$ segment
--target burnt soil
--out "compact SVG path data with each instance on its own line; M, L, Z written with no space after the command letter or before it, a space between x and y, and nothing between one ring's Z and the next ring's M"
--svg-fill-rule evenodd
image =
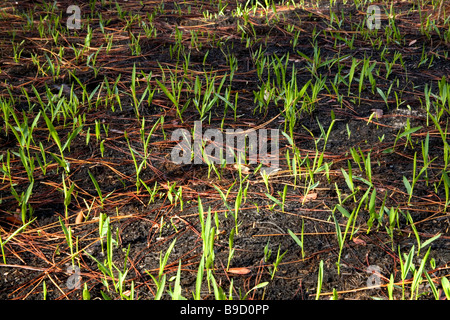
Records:
M35 6L35 24L46 10L41 5L22 0L21 5L2 20L1 38L6 44L10 30L16 30L15 42L24 41L20 62L14 62L11 45L3 47L0 53L2 98L14 97L16 114L33 119L41 109L32 85L45 101L47 89L58 95L57 85L74 86L74 92L81 101L83 89L70 73L75 73L90 95L106 78L111 86L121 74L118 85L121 107L115 98L107 101L104 88L98 100L82 102L76 116L85 116L83 129L64 153L71 166L66 183L75 185L66 220L62 185L62 170L47 153L49 164L45 175L36 163L33 192L29 201L35 220L5 245L6 265L0 265L0 299L43 299L43 281L47 289L47 299L82 299L82 290L68 288L67 282L71 274L70 250L60 224L60 218L73 233L75 260L92 298L103 298L101 291L116 299L120 298L109 279L109 292L102 281L104 275L90 255L103 262L106 254L99 239L98 220L102 212L110 217L114 245L113 262L120 270L125 264L129 270L124 284L127 291L134 281L135 299L153 299L157 289L149 274L158 275L160 258L175 238L176 243L164 271L168 279L175 276L180 260L182 295L192 299L203 245L198 206L199 196L206 212L211 209L213 226L218 225L215 247L214 277L227 294L232 280L235 300L259 283L268 282L266 287L250 292L249 299L315 299L320 260L325 264L321 299L328 299L335 288L340 299L387 298L386 285L392 273L396 282L400 281L399 249L406 254L417 242L405 213L410 213L422 241L441 234L432 244L429 259L435 259L434 269L427 262L426 269L440 289L440 277L448 276L450 219L445 207L444 187L434 188L443 166L441 137L423 108L425 85L437 93L439 81L450 73L448 46L435 32L426 38L414 25L418 18L417 9L396 18L402 37L401 43L387 42L383 28L378 31L388 52L383 53L360 35L351 31L351 23L361 21L364 12L353 7L343 7L345 20L339 31L343 38L355 37L353 48L327 31L330 9L288 9L280 6L278 13L286 18L251 16L248 24L227 14L236 4L230 3L223 16L206 20L198 7L192 6L190 15L185 4L180 15L170 1L152 20L158 33L155 38L141 37L141 55L132 55L130 33L137 34L141 28L134 21L131 29L125 29L127 16L119 17L114 6L97 4L94 11L102 13L108 33L115 37L109 54L103 49L97 57L98 73L86 65L87 57L106 44L96 16L89 22L94 34L90 49L77 61L69 45L84 44L86 25L76 32L66 30L56 43L50 38L41 38L36 27L23 31L26 20L18 15ZM262 85L252 58L261 45L267 58L289 54L287 80L294 65L301 85L314 78L307 69L308 63L298 52L313 57L312 41L317 41L323 60L349 54L349 59L341 61L343 75L349 71L353 57L361 61L365 56L383 66L376 85L384 91L395 84L386 104L366 79L359 99L358 82L339 88L343 101L337 100L331 84L338 71L337 65L320 67L316 73L327 77L326 84L331 91L322 90L311 113L301 112L294 130L296 144L302 157L314 160L321 125L326 131L330 125L333 112L336 119L325 148L324 163L332 163L328 176L323 171L314 175L318 185L305 196L305 162L295 186L284 156L292 148L285 137L280 135L281 172L270 178L269 191L253 165L244 185L249 187L238 214L238 232L234 238L235 252L229 268L245 268L246 274L227 272L230 232L235 226L233 214L227 210L214 185L226 192L236 180L228 196L228 203L233 210L239 187L239 174L232 164L220 169L221 179L205 165L175 165L169 160L174 141L170 141L171 132L180 128L192 129L199 116L191 102L180 120L172 103L156 84L155 79L163 80L160 66L165 70L166 84L170 86L169 70L183 76L182 57L176 70L176 53L171 57L175 26L183 31L181 52L190 53L188 82L207 71L222 76L229 71L228 58L231 52L237 59L238 67L231 86L232 96L239 92L238 118L235 122L231 109L227 111L224 128L248 129L269 121L265 129L284 129L283 107L272 102L261 114L252 94ZM364 203L356 219L354 238L347 237L341 257L339 275L337 268L339 249L332 212L339 200L336 187L340 190L342 200L351 193L341 171L351 163L354 177L368 178L351 157L350 148L360 149L364 155L371 151L372 180L377 192L375 207L377 213L383 205L401 210L391 239L387 231L388 221L387 213L368 230L369 211ZM133 64L140 79L137 88L138 97L142 96L149 73L151 87L156 89L152 100L145 99L139 109L147 133L162 115L165 121L157 125L150 142L150 158L139 177L152 189L156 182L160 189L153 203L143 185L136 191L136 171L124 132L128 135L131 147L142 153L139 126L130 93ZM19 194L29 186L27 174L18 155L10 155L13 181L3 180L0 189L0 234L4 240L21 225L18 202L11 193L11 182ZM437 157L428 171L429 182L419 179L410 204L402 178L412 179L414 152L421 159L421 143L428 132L430 137L430 159ZM41 116L33 135L32 153L39 154L39 141L49 153L60 154ZM35 54L43 65L46 52L53 61L60 47L65 47L60 76L42 75L31 59ZM8 152L18 152L18 140L1 125L0 149L4 163ZM221 127L225 106L221 103L212 110L211 121L203 121L203 130ZM123 2L123 10L146 18L156 5L140 6ZM73 120L61 117L53 122L63 142L72 128ZM383 55L391 62L395 52L400 52L407 72L398 61L391 74L386 80ZM368 289L369 266L378 266L382 288ZM411 135L411 143L404 137L396 141L397 133L405 127L408 118L412 127L423 127ZM175 192L182 186L183 207L170 201L169 190L176 182ZM290 42L294 34L286 30L290 23L302 29L295 49ZM267 197L266 192L279 199L287 184L284 210ZM300 237L303 223L304 253L287 231L292 230ZM356 179L357 199L361 198L369 186ZM101 203L88 171L97 179L105 200ZM337 209L334 214L344 232L347 220ZM433 299L425 282L420 288L422 299ZM249 46L241 40L242 26L254 41ZM204 31L197 41L203 46L193 45L190 31ZM202 299L214 299L204 280ZM184 87L180 100L183 106L192 93ZM67 20L64 1L54 11ZM360 203L349 200L343 206L350 212ZM277 253L285 254L272 278ZM384 110L382 117L369 119L374 109ZM91 7L82 5L83 18L90 17ZM416 267L428 248L424 248L414 259ZM396 7L406 13L411 6L400 2ZM81 223L74 222L81 209L85 218ZM30 108L22 89L27 91L34 106ZM96 120L101 124L99 140L95 135ZM394 92L404 101L398 108ZM419 66L423 53L429 61ZM205 2L203 9L217 12ZM444 128L447 118L445 113L440 120ZM86 145L88 127L92 136ZM395 296L400 298L401 290L395 288ZM318 143L319 151L323 146L322 138ZM389 24L383 17L383 27Z

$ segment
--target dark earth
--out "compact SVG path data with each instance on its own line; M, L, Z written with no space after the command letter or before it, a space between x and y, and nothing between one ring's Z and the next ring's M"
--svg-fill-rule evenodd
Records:
M96 3L94 11L110 21L103 27L115 36L111 52L101 51L97 58L98 74L86 65L86 58L105 42L96 16L87 4L81 5L84 22L88 17L94 34L90 50L77 62L70 46L77 43L84 44L86 26L77 31L66 31L64 24L56 27L65 31L55 45L51 37L43 39L36 28L22 30L27 21L19 16L34 7L35 24L45 14L61 14L63 22L68 18L66 1L60 1L52 13L41 2L21 1L19 7L8 1L1 5L9 15L2 16L0 60L1 99L14 97L16 114L33 119L41 110L32 85L47 104L47 89L56 95L61 85L74 86L75 93L81 101L82 88L70 73L74 71L90 95L106 78L111 85L121 76L118 86L121 106L114 100L106 104L104 91L99 105L83 103L76 116L86 115L83 129L64 153L70 164L69 182L76 184L66 220L61 176L63 172L53 160L45 175L36 163L32 196L29 201L35 220L4 246L6 265L0 263L0 299L43 299L45 282L47 299L82 299L82 288L86 284L92 299L121 298L109 279L109 290L102 281L104 277L92 256L102 262L106 257L99 240L98 220L102 212L111 218L114 264L122 270L125 260L128 270L124 287L129 291L134 281L134 299L153 299L157 289L149 274L158 275L160 258L175 238L176 243L164 271L168 280L175 275L180 261L182 296L192 299L203 246L198 207L199 196L206 212L217 213L218 228L214 246L214 277L227 295L233 282L233 299L241 297L258 284L269 282L266 287L249 292L248 299L314 300L317 290L319 263L323 260L324 274L321 299L330 299L335 288L339 299L388 299L387 286L391 273L397 285L401 282L399 252L406 253L418 243L405 213L410 212L422 242L441 234L432 244L428 260L435 259L434 269L428 261L425 268L440 290L440 278L449 275L450 216L445 208L444 188L434 189L443 165L441 137L423 107L423 94L426 84L438 93L438 81L450 74L449 45L434 30L428 38L416 27L418 16L417 9L406 15L412 4L397 2L395 9L406 13L395 18L403 39L397 43L387 41L384 32L389 20L384 16L379 34L388 50L386 54L351 29L364 18L364 9L347 6L334 9L346 18L340 30L343 37L355 36L353 48L328 33L330 12L328 7L294 9L279 5L280 19L252 16L245 27L243 19L227 15L237 4L231 0L223 16L206 20L197 5L192 5L191 13L187 14L187 4L179 3L182 13L169 1L153 20L158 35L154 38L140 37L141 55L132 55L129 32L137 35L141 29L135 21L126 29L128 18L118 16L115 5ZM252 56L261 47L267 57L288 55L288 79L294 65L301 85L313 78L306 61L297 51L313 58L312 42L317 40L322 61L349 54L351 58L341 61L344 74L349 72L352 60L367 57L383 66L376 87L385 91L395 82L387 105L366 79L359 100L358 83L354 80L350 94L346 85L338 89L344 100L339 102L331 84L338 71L338 65L320 67L316 72L325 77L329 90L322 90L312 112L301 112L293 133L301 155L313 161L322 127L327 131L334 115L336 119L325 148L324 162L331 164L328 178L324 170L314 176L319 185L305 196L305 166L295 188L284 155L293 148L284 136L280 135L281 171L270 178L270 194L279 199L284 187L288 186L284 211L265 195L268 191L260 175L251 169L247 194L238 214L238 233L234 238L235 252L229 268L246 268L246 275L227 272L230 233L235 226L233 215L227 210L214 184L224 192L237 180L228 197L229 206L234 207L239 185L239 174L233 164L223 167L221 179L204 164L176 165L170 161L170 152L177 141L170 141L171 132L179 128L192 129L199 116L192 102L179 120L176 109L153 79L162 79L161 65L168 81L169 70L175 73L176 54L171 58L169 47L175 44L174 31L177 26L183 31L183 52L190 53L189 69L194 76L215 70L221 77L231 70L227 61L230 52L237 58L238 67L231 86L232 96L239 91L238 117L235 122L231 109L227 113L223 127L248 129L270 121L264 128L285 130L282 104L270 103L268 110L260 113L252 93L262 86ZM369 216L367 205L361 207L355 225L357 229L351 240L347 237L341 257L339 275L337 267L339 249L332 212L339 200L337 186L343 199L351 193L340 170L352 162L353 176L366 178L350 154L350 147L371 154L372 180L377 191L376 212L384 205L402 210L391 239L387 231L388 219L386 215L367 232ZM132 147L143 153L138 121L130 94L131 75L134 63L138 74L152 74L153 99L145 99L139 110L147 133L163 115L150 141L150 159L139 177L152 189L156 182L160 188L153 203L145 188L136 189L136 170L124 135L126 131ZM0 234L3 241L22 224L18 202L11 193L11 182L4 178L0 187ZM430 138L430 159L437 158L428 171L429 183L421 178L415 186L410 204L402 178L412 179L414 152L421 159L421 144L428 131ZM43 65L50 51L57 55L60 47L66 47L59 77L41 75L31 59L36 54ZM81 271L81 289L67 287L71 276L70 251L59 220L71 227L74 241L75 260ZM33 134L36 155L41 141L47 152L59 153L42 117ZM0 134L0 150L4 163L8 152L18 152L18 141L3 122ZM11 156L15 188L19 194L28 188L27 174L18 156ZM146 18L159 4L150 3L145 6L120 1L123 10ZM203 123L203 128L221 128L225 105L221 103ZM62 140L71 132L73 120L61 118L53 122ZM401 52L404 66L396 62L388 79L384 76L384 54L391 62L395 52ZM368 289L369 266L379 266L381 288ZM24 41L20 62L14 62L10 36L14 29L16 42ZM173 183L182 188L183 205L172 203L168 195ZM404 136L395 143L398 132L406 127L406 118L412 127L423 127L411 135L410 144ZM295 49L290 42L293 36L286 28L293 23L302 30ZM420 299L434 299L426 280L419 287ZM291 229L299 237L304 226L304 252L288 233ZM205 31L198 41L203 44L201 48L191 45L191 31ZM106 200L101 203L88 171L96 178ZM360 200L368 187L362 180L355 180ZM215 299L205 280L202 290L202 299ZM334 214L344 232L347 220L337 209ZM241 39L241 25L253 41L248 47ZM185 86L179 104L184 105L192 93ZM202 11L217 12L217 8L204 1ZM96 120L102 124L100 140L94 135ZM349 201L344 206L350 213L360 202ZM284 255L272 279L277 253ZM142 96L146 83L144 77L137 89L138 96ZM417 269L427 247L413 260ZM375 108L383 110L380 118L370 118ZM30 107L21 89L27 90L34 107ZM81 209L84 215L83 223L75 223ZM448 113L441 116L441 125L445 129ZM430 62L418 66L424 53ZM394 91L404 103L397 107ZM401 289L394 289L395 298L401 298ZM324 140L320 138L317 147L321 152ZM174 282L167 281L165 289L173 288ZM182 74L182 57L176 73ZM91 133L90 142L86 144L88 127ZM166 290L162 299L171 299ZM441 34L449 31L437 26ZM265 255L266 245L272 254ZM104 146L103 156L100 147L101 140Z

